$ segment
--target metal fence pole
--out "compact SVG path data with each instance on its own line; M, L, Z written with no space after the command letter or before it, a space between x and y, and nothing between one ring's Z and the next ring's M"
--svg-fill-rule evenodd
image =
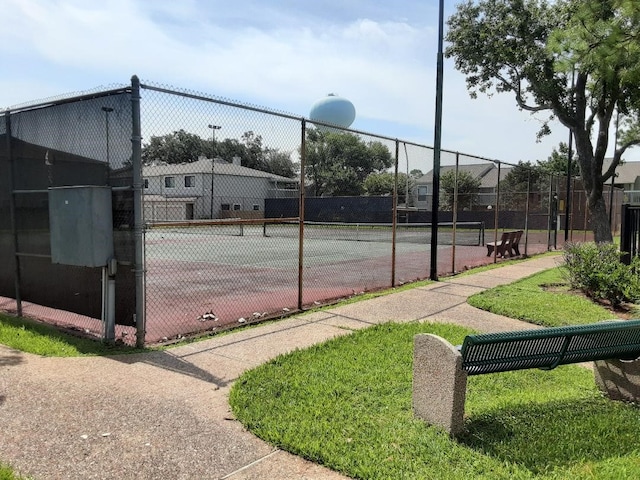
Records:
M145 345L146 325L146 313L145 309L146 303L145 280L144 239L143 206L142 196L143 192L142 165L141 155L142 149L140 97L140 80L134 75L131 80L132 86L131 96L132 108L132 134L131 138L132 146L134 213L135 273L136 297L136 346L140 348Z
M299 247L298 270L298 309L301 310L303 305L303 278L304 256L304 219L305 197L305 179L306 157L306 121L303 117L301 120L301 143L300 166L299 206L299 210L298 214L299 218Z
M398 196L398 171L399 149L399 140L396 139L395 144L395 167L393 193L392 214L392 247L391 270L391 287L395 286L396 249L397 210ZM407 170L405 202L405 215L408 216L408 172Z
M552 243L552 231L553 219L552 221L553 211L552 205L553 199L552 200L553 190L553 174L550 174L549 177L548 206L548 210L547 208L548 216L548 220L547 225L548 223L547 242L547 251L549 251Z
M530 206L531 186L531 169L529 169L527 179L527 190L525 206L525 217L524 232L525 230L524 237L524 257L528 257L528 237L529 229L528 225L529 221Z
M455 273L456 244L457 224L458 195L458 185L459 163L459 152L456 152L455 170L454 179L454 197L453 204L452 221L453 225L452 230L452 272Z
M501 164L502 163L498 162L498 179L496 189L496 199L494 211L494 244L496 247L493 252L493 259L494 263L498 263L497 262L498 229L499 216L500 194Z
M6 150L10 173L9 178L9 200L13 246L14 272L14 282L16 306L16 311L18 316L22 316L21 287L20 260L18 252L17 215L15 201L15 183L14 161L12 153L12 138L11 115L10 111L5 111L5 118Z

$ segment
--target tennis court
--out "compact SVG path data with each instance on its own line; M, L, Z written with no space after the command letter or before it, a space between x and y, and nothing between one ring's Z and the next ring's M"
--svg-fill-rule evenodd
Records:
M242 222L189 222L155 225L146 231L147 341L154 342L194 332L218 329L254 320L277 317L297 309L300 299L303 306L311 306L359 293L391 287L393 278L395 285L429 277L430 268L430 225L397 225L394 266L392 256L393 244L390 226L383 224L348 224L305 222L301 256L299 239L300 226L296 221ZM455 229L457 263L460 269L489 262L484 242L484 230L479 223ZM438 272L451 272L453 228L445 224L439 234Z

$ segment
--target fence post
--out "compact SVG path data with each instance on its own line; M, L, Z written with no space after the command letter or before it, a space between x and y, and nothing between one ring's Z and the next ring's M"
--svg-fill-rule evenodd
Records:
M145 309L146 303L145 280L144 237L143 210L143 202L142 198L143 188L141 153L142 148L140 97L140 82L138 77L134 75L131 79L132 87L131 95L132 109L132 134L131 138L132 146L134 213L135 274L136 302L136 346L140 348L144 347L146 331L146 313Z
M456 248L457 220L458 198L458 190L459 160L459 152L456 152L455 168L454 181L454 193L452 217L452 262L451 266L452 270L452 274L456 272L455 264L456 252Z
M531 186L531 170L529 168L527 178L527 190L525 206L524 240L524 257L528 257L528 239L529 227L528 227L530 208Z
M303 117L301 120L301 143L300 166L299 206L299 210L298 214L299 218L299 247L298 270L298 309L301 310L303 305L303 277L304 255L304 219L305 197L305 183L306 151L306 121Z
M14 269L14 282L16 306L16 311L18 316L22 316L21 287L20 260L18 253L18 243L17 224L15 198L15 184L14 161L12 153L12 139L11 112L7 110L5 116L6 153L9 166L9 200L13 249Z
M497 256L498 234L499 216L500 194L501 166L501 162L497 162L498 164L498 179L496 189L496 199L494 211L494 245L497 245L493 252L493 262L497 264Z
M398 211L397 207L398 199L398 179L399 157L399 140L395 139L395 165L394 180L392 204L392 241L391 264L391 287L395 287L396 254L397 228L397 219ZM405 215L408 216L408 194L405 193ZM408 187L404 190L408 193ZM407 172L407 183L408 181L408 170Z

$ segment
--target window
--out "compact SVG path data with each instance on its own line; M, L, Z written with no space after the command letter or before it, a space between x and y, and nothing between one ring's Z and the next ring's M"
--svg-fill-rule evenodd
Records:
M418 201L427 201L427 193L428 191L427 186L419 186L418 189Z
M164 177L164 183L166 188L175 188L175 177Z
M231 208L230 209L230 204L221 204L221 210L225 211L229 211Z
M149 188L149 179L145 178L146 179L143 179L144 188L147 189Z
M233 210L237 211L241 210L241 205L239 204L234 204L233 206Z
M184 177L184 184L185 188L190 188L195 187L195 176L191 175L188 175Z
M259 205L257 204L253 204L253 210L255 211L259 211L260 209Z

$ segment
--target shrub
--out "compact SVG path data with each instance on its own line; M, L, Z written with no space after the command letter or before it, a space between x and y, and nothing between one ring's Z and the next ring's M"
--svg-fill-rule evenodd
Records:
M633 257L630 265L625 265L621 260L622 254L614 244L579 243L574 244L567 244L564 249L564 258L566 271L571 287L581 290L587 295L595 300L607 300L614 307L626 302L636 303L640 298L640 261L639 257Z

